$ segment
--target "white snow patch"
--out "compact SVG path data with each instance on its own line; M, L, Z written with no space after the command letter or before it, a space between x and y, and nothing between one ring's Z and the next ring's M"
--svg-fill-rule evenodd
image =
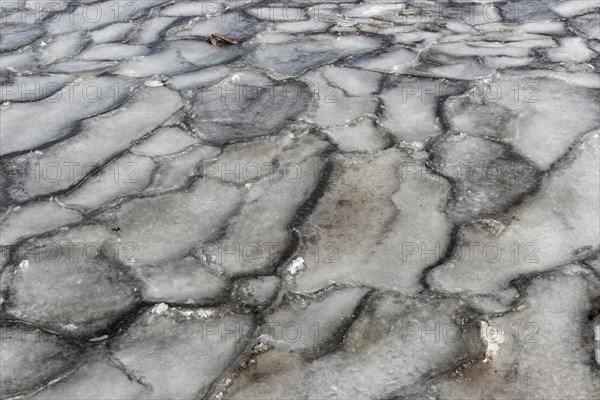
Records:
M25 270L29 268L29 261L27 260L22 260L17 268Z
M161 81L157 80L146 80L144 84L149 87L158 87L163 86L163 83Z
M298 257L293 260L292 260L291 264L288 268L288 272L292 275L294 276L296 275L301 271L305 269L304 260L302 257Z
M156 305L152 308L151 313L155 315L161 315L168 311L169 307L168 305L164 303L161 303Z
M482 361L485 363L494 360L496 356L500 349L499 344L504 343L504 334L502 330L499 326L489 323L485 321L480 321L480 337L486 346L486 350L485 359Z

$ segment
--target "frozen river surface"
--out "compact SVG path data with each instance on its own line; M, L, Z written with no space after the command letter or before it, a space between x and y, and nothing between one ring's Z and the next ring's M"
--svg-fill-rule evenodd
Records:
M0 275L0 398L75 400L202 399L473 399L600 400L599 125L600 9L598 0L478 1L237 1L0 0Z

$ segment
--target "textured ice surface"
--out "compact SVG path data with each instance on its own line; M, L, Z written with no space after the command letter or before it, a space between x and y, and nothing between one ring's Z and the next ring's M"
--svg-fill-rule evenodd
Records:
M87 179L87 175L94 172L132 145L136 143L179 109L183 103L176 93L164 87L153 88L143 87L122 108L82 121L78 128L81 132L40 151L4 159L2 167L7 170L6 177L14 180L14 184L7 188L9 196L22 201L36 196L63 191ZM121 183L136 179L135 168L127 170L126 163L117 163L116 168L102 174L103 178L94 180L116 183Z
M247 340L245 335L240 333L240 329L252 329L252 318L246 315L232 314L205 316L211 310L195 309L171 309L162 302L142 315L131 328L129 333L109 348L117 362L123 365L124 369L131 372L151 393L137 395L147 398L163 399L167 397L176 398L190 398L194 396L202 396L208 391L213 380L218 377L243 346Z
M136 265L132 268L142 285L142 296L144 300L155 302L199 304L216 302L223 296L226 288L226 281L204 266L201 261L191 255L178 260L166 262L156 266L150 265Z
M457 222L464 222L472 219L477 216L481 217L499 214L509 208L516 202L525 197L537 187L541 176L537 168L526 160L515 154L502 142L464 134L448 135L438 141L433 145L434 157L431 161L431 168L454 182L455 186L454 196L447 205L447 212Z
M340 58L357 53L366 52L378 48L381 44L380 40L364 36L349 36L316 35L306 38L284 37L276 43L259 43L256 50L249 58L249 64L261 69L265 69L277 79L296 76L315 66L333 62Z
M127 86L127 82L112 78L105 78L99 77L75 82L67 86L48 100L42 100L33 104L6 104L1 107L3 115L1 125L2 155L14 152L28 150L62 138L68 135L76 122L106 111L113 107L125 98L128 93L123 89ZM40 87L37 91L47 90L51 83ZM115 89L115 95L108 95L111 87ZM30 113L35 113L37 118L26 118ZM29 86L29 90L36 91L35 83ZM121 85L121 91L117 90Z
M600 16L598 0L363 0L223 1L153 0L0 0L0 399L108 400L233 399L600 400L600 78Z
M449 96L458 90L453 84L437 80L406 77L400 78L393 78L387 81L380 95L382 103L381 124L392 132L396 140L408 142L418 141L423 142L442 133L442 127L436 113L440 96Z
M221 144L247 140L260 136L273 135L278 133L297 118L308 106L311 96L307 86L299 82L282 84L257 82L239 82L234 79L199 91L194 99L193 114L190 123L201 138L210 143Z
M52 200L46 200L44 201L32 202L22 206L16 206L9 209L5 212L1 219L2 223L0 230L3 245L10 245L17 242L22 239L41 234L83 220L81 215L78 211L63 208L59 204Z
M296 356L275 342L274 347L256 357L255 363L246 369L225 395L232 398L246 399L271 398L299 398L306 394L311 398L326 398L332 396L351 398L379 397L397 392L405 387L417 384L428 376L443 371L469 353L470 343L465 333L464 341L460 339L461 331L470 329L458 317L463 311L455 300L410 298L385 292L371 298L364 307L361 314L346 331L342 339L336 340L322 356L316 359L309 356ZM321 334L333 330L336 324L317 324L322 317L318 313L310 320ZM443 333L454 340L435 340L435 327L445 328ZM305 333L311 336L305 340L316 346L320 344L312 335L316 329ZM427 327L434 333L423 337L423 330ZM301 313L298 325L303 326Z
M344 68L327 66L304 74L305 80L317 97L317 102L309 117L312 121L320 126L346 126L356 119L366 115L374 115L377 105L376 98L370 95L377 91L380 74Z
M26 243L18 250L19 256L18 264L12 268L5 269L3 273L10 282L5 308L7 313L30 323L39 324L66 335L89 337L105 330L116 319L131 310L136 298L136 290L128 273L117 264L113 252L117 252L119 244L107 234L108 229L100 227L85 227L58 233L54 236Z
M431 285L438 290L455 292L498 293L521 274L541 271L589 256L598 246L597 240L600 233L600 225L596 218L589 218L599 213L600 201L598 189L600 169L600 146L598 133L593 132L586 137L550 172L542 190L533 196L528 203L514 209L506 217L498 219L481 219L462 226L454 253L444 264L431 271L428 278ZM569 207L561 207L568 202Z
M125 243L129 243L137 247L135 257L122 253L118 254L121 262L155 265L176 257L182 257L195 250L202 251L202 247L224 227L228 218L239 207L242 200L242 191L236 187L209 180L205 182L199 180L189 189L178 192L171 192L154 197L136 198L124 203L120 207L106 211L95 218L100 222L115 229L120 239ZM172 207L173 201L177 201L178 207Z
M598 90L585 89L561 80L537 76L533 73L512 71L492 80L482 82L464 95L451 99L446 103L445 112L451 129L456 131L494 137L505 140L513 145L516 151L546 169L569 149L572 143L583 134L598 127L599 123L597 115L600 111ZM578 115L578 118L565 118L565 115ZM542 141L545 146L538 146Z
M417 150L410 156L406 150L390 149L379 153L362 155L340 155L332 159L333 167L328 186L314 211L308 218L301 230L301 243L299 249L306 267L295 279L300 290L314 291L335 282L359 285L364 284L375 287L413 293L421 291L420 277L424 269L440 260L445 253L452 225L444 213L444 207L450 188L448 182L425 170L424 164L426 153ZM427 217L427 225L421 222Z
M374 120L368 117L362 117L349 124L325 128L324 133L336 144L339 151L346 152L358 151L363 150L367 151L372 150L382 150L387 147L392 142L386 132L378 126Z
M234 294L241 303L253 306L263 306L269 304L277 294L281 280L274 276L264 276L266 277L248 278L242 279L238 282L237 282L235 294Z
M522 396L529 398L544 398L549 391L558 398L569 399L595 399L600 389L593 363L585 344L592 339L592 326L588 323L590 300L598 297L600 288L598 279L580 267L571 265L531 279L523 290L524 299L520 301L515 312L492 318L481 331L494 350L483 359L479 358L468 363L454 373L441 376L427 391L436 398L449 399L516 398ZM507 379L511 380L511 385L506 384Z
M18 323L3 323L0 327L2 334L0 357L2 368L0 379L2 386L0 393L3 397L25 393L38 385L43 384L58 376L75 364L80 352L77 347L62 339L30 326Z
M207 243L202 250L202 255L213 268L229 275L239 276L270 270L285 253L293 242L294 234L290 230L290 226L294 221L295 214L302 204L309 200L319 181L324 168L320 155L327 143L311 136L303 136L294 141L289 137L273 142L272 148L256 145L261 142L253 142L232 146L232 152L225 151L213 164L207 163L204 169L205 176L229 184L243 184L242 196L243 200L218 239ZM279 164L278 156L282 156L287 162Z

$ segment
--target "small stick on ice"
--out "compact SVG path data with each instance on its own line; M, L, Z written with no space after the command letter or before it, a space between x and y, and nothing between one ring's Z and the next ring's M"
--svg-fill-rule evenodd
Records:
M209 39L209 42L214 45L220 44L224 44L228 45L237 44L237 41L234 40L226 37L217 33L212 33Z

